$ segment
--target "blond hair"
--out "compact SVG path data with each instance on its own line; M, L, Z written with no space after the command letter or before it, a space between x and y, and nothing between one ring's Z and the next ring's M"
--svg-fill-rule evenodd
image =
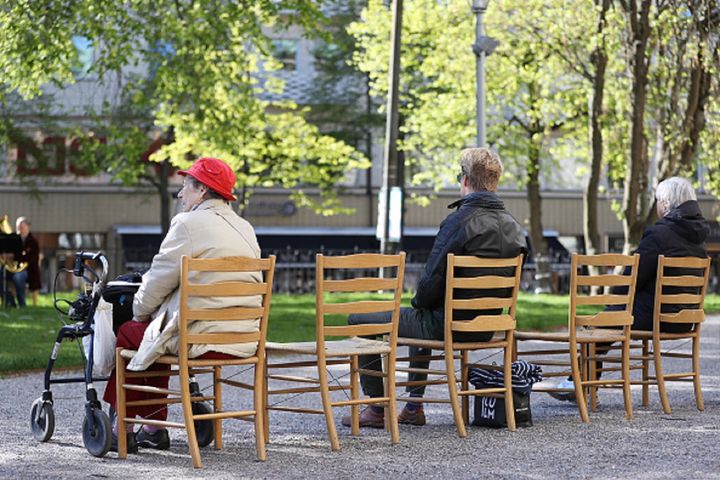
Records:
M462 172L468 179L469 186L475 191L485 190L490 191L496 191L501 176L503 172L503 166L498 154L487 148L468 148L461 151L461 161L460 161Z

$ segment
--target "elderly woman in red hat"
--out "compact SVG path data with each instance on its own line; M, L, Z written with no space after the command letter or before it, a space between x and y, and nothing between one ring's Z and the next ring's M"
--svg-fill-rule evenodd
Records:
M178 333L180 262L183 255L195 258L216 258L230 256L260 257L260 250L253 227L234 212L229 203L236 200L232 192L237 177L227 164L217 158L200 158L188 170L178 172L186 178L178 197L182 202L182 212L175 216L157 254L153 259L150 269L144 274L142 283L134 298L133 309L134 321L124 323L118 331L117 346L138 350L137 354L128 365L128 369L136 371L169 369L166 365L157 365L153 362L163 354L178 354ZM145 425L136 433L126 431L129 453L135 453L138 446L166 450L170 444L167 430ZM255 353L256 343L217 345L215 351L193 347L190 353L191 357L216 358L223 355L247 357ZM203 322L203 326L190 324L191 333L219 332L227 330L240 331L248 329L246 323L222 322L213 323ZM128 407L128 416L139 416L144 418L163 420L167 418L167 408L141 407ZM249 305L246 299L235 299L231 297L219 297L211 299L218 307L237 306L260 306L260 297L254 305ZM136 383L167 389L168 376L139 378ZM115 371L106 386L104 399L115 408L116 402ZM239 273L225 280L263 281L259 273ZM157 398L161 395L128 390L128 400ZM117 450L117 433L114 429L112 450Z

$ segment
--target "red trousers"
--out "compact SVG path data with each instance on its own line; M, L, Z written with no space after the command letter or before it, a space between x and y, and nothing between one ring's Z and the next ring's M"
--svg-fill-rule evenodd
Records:
M143 338L144 333L149 324L145 322L128 321L121 325L118 330L116 346L134 350L138 349ZM127 407L126 416L132 418L138 416L148 419L167 420L167 407L160 405L146 405L144 406ZM130 384L150 386L167 389L169 382L169 376L159 376L157 377L148 377L126 378L126 382ZM103 399L117 410L116 399L116 372L114 369L108 380ZM166 395L130 390L126 390L126 401L166 398ZM198 357L204 359L233 359L231 355L210 351ZM163 364L153 364L146 370L151 371L170 371L170 366Z
M138 349L149 322L128 321L121 325L118 330L116 346L134 350ZM138 416L150 419L167 420L167 407L162 405L146 405L127 408L127 417L132 418ZM169 376L126 378L127 383L167 389L169 382ZM116 399L116 372L114 369L108 380L103 399L117 410ZM132 401L150 399L165 398L165 395L130 390L126 390L126 401ZM170 365L153 364L146 370L151 371L170 371Z

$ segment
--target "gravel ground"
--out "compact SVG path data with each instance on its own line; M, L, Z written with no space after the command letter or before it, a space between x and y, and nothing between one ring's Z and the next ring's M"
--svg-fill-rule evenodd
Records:
M101 459L90 456L83 446L81 428L84 409L84 392L81 384L53 385L56 420L55 434L46 444L33 440L29 426L30 405L42 392L42 372L0 379L0 446L0 478L236 478L314 478L318 480L355 477L370 478L649 478L720 478L720 316L711 316L705 326L702 350L703 389L706 411L698 412L690 383L671 383L669 389L673 414L664 415L655 389L651 389L649 408L640 407L640 390L633 390L635 419L631 422L625 421L621 391L601 391L599 411L591 414L591 424L582 424L574 404L557 401L542 393L532 394L533 426L513 432L472 427L466 439L457 437L449 405L427 405L428 426L422 427L401 426L401 445L391 446L388 433L377 430L363 430L358 438L350 435L348 428L338 427L343 451L331 452L322 416L271 412L271 438L266 462L256 461L253 430L248 422L225 421L224 450L205 449L202 453L205 469L193 470L188 452L184 431L171 430L172 448L166 452L142 451L122 462L111 452ZM246 396L230 394L235 389L225 388L225 403L247 404ZM306 395L288 401L308 405L319 402L318 396ZM179 408L171 408L171 418L179 418ZM338 424L343 411L335 409Z

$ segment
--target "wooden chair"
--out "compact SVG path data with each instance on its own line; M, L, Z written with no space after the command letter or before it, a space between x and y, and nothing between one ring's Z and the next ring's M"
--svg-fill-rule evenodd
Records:
M591 408L596 409L596 389L622 386L627 419L632 419L632 406L630 392L630 330L633 322L632 311L639 258L638 254L632 256L616 254L586 255L573 254L571 262L570 294L568 330L561 332L515 332L516 343L527 341L562 343L568 345L561 348L546 348L531 350L521 350L515 346L515 356L533 357L532 362L541 366L564 367L559 371L545 371L542 375L546 378L572 376L574 389L563 389L536 384L533 390L548 392L553 391L574 392L582 422L589 422L587 403L588 396L592 399ZM597 378L596 365L598 343L604 353L609 344L622 342L620 362L621 379ZM602 292L613 287L626 287L626 294ZM612 273L630 266L629 275ZM610 273L591 274L592 266ZM555 360L554 355L570 356L568 360ZM602 293L596 295L589 294L594 286ZM604 309L612 305L613 311Z
M127 362L135 356L135 351L118 348L116 352L118 404L118 431L124 432L126 423L146 424L164 427L185 428L187 432L188 444L194 468L202 468L202 464L195 425L195 421L213 421L215 448L222 449L222 418L254 419L257 455L259 460L265 460L263 389L264 384L265 346L275 264L275 257L271 256L267 259L254 259L242 257L230 257L214 259L189 258L183 255L181 265L179 328L179 356L163 355L155 363L177 365L180 391L169 390L126 384L126 378L147 376L149 372L132 372L126 370ZM164 405L182 403L184 423L133 418L126 418L126 406L154 404ZM225 355L226 359L215 359L189 358L190 348L194 346L231 344L257 342L257 348L253 356L242 358ZM222 384L253 390L253 410L227 411L222 404ZM191 301L201 301L201 297L251 297L262 297L258 307L191 308ZM258 330L253 332L190 333L188 327L191 322L221 322L232 321L241 324L258 324ZM222 377L222 367L247 365L254 367L254 381L252 385ZM202 396L192 395L190 383L198 373L213 373L213 395ZM239 276L249 278L248 274L260 272L260 281L237 280L208 283L193 283L192 279L201 278L209 272L223 272L224 276L231 278ZM151 391L169 396L161 399L126 402L126 390ZM193 402L213 401L212 413L193 411ZM127 458L127 444L125 435L118 435L118 450L120 458Z
M682 257L667 257L660 255L658 259L658 265L655 294L653 325L653 331L632 330L631 337L640 342L642 366L642 395L643 407L649 404L649 385L657 385L664 413L670 414L671 410L665 383L669 381L693 381L697 410L705 410L701 388L699 351L701 325L705 318L703 307L710 265L710 258ZM677 358L690 358L692 367L691 372L675 373L664 373L662 357ZM692 344L692 353L677 352L672 350L662 351L662 345L679 340L690 340ZM687 324L691 325L687 332L679 333L668 333L661 331L661 324ZM655 376L649 376L649 363L654 362ZM671 310L680 310L675 313L666 313L669 306Z
M405 252L395 255L371 254L359 254L344 256L316 255L316 338L315 342L267 343L268 354L300 355L305 360L291 360L278 363L268 363L266 379L297 383L302 386L294 388L279 388L271 391L266 384L266 409L300 413L324 414L332 450L338 451L340 447L332 409L339 406L351 406L352 418L352 434L359 435L359 405L383 404L386 409L386 427L390 430L392 443L399 443L395 394L395 362L398 325L405 264ZM360 398L358 357L365 354L377 354L385 357L381 374L385 381L385 396L377 398ZM278 405L271 405L267 399L268 395L302 394L309 392L320 392L323 408L317 409ZM392 322L385 324L338 325L338 314L392 312ZM331 385L328 379L328 366L348 365L350 373L350 383ZM271 370L300 368L309 366L317 366L317 377L294 376L278 374L271 374ZM357 299L348 300L346 293L366 292L370 295L385 291L393 294L392 300ZM350 398L342 400L332 400L329 392L342 391L347 395L349 389ZM377 273L380 269L395 270L384 277L368 276L370 271ZM265 430L269 441L269 424ZM377 339L358 337L383 337ZM331 338L347 337L339 340Z
M425 359L434 360L444 359L445 370L398 368L398 371L425 373L433 376L425 380L397 382L398 386L416 387L422 385L447 384L449 398L411 397L406 399L419 403L450 403L459 437L466 437L469 420L469 396L504 396L506 412L514 412L511 369L512 359L513 336L516 326L516 306L522 271L523 256L505 259L447 255L447 270L445 292L445 310L444 341L399 337L398 346L418 347L429 350L442 350L442 355L431 355ZM471 389L469 385L469 368L474 367L496 369L500 367L470 362L468 352L488 349L503 349L504 363L502 367L505 382L503 387L480 389ZM453 339L454 333L468 334L484 332L496 332L492 339L484 342L460 342ZM508 430L515 431L515 415L507 415ZM475 316L468 320L446 320L456 318L459 310L466 316ZM460 380L456 377L455 358L460 358ZM404 362L420 359L409 356L397 360ZM485 292L488 296L477 295L478 291Z

